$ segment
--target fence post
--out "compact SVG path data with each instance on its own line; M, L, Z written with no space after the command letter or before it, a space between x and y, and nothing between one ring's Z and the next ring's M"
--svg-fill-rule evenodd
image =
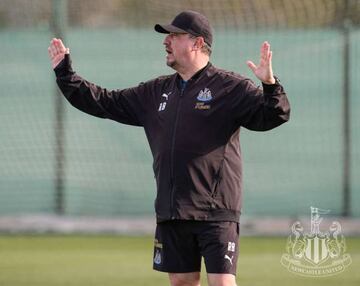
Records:
M64 122L65 118L64 107L64 102L59 90L56 86L55 89L55 96L54 100L55 112L54 134L55 138L55 176L54 180L55 198L55 213L59 215L64 214L64 190L65 168L65 135ZM52 0L52 20L51 25L53 37L60 38L65 41L65 37L67 22L67 0Z
M350 88L351 84L350 79L350 36L351 20L349 16L350 9L349 0L344 0L344 14L342 26L343 42L343 111L343 178L343 196L342 215L346 217L351 215L351 188L350 184L351 162L351 143L350 100L350 95L351 91Z

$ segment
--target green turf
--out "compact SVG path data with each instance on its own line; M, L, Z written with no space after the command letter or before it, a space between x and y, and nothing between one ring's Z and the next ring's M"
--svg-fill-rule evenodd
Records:
M81 286L142 285L168 285L167 275L152 270L152 237L92 236L0 236L0 285L9 286L39 286L72 285ZM353 262L346 271L336 276L324 278L304 278L290 273L280 265L280 258L284 251L286 238L242 238L238 268L237 285L248 285L255 286L259 285L276 286L288 285L295 286L299 285L356 286L360 284L360 238L347 238L348 253L352 256ZM206 285L204 274L202 284Z

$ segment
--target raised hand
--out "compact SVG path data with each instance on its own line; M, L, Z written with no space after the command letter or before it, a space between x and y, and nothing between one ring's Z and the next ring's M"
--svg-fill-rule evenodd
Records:
M69 54L69 48L66 48L61 40L62 39L53 38L50 43L50 45L48 49L49 56L51 60L52 66L54 68L64 59L65 55L65 54Z
M256 77L264 83L267 84L273 84L275 83L275 79L273 75L272 66L272 52L270 49L270 44L266 41L262 44L260 52L260 61L259 65L256 66L252 61L247 61L247 63L248 67L252 70Z

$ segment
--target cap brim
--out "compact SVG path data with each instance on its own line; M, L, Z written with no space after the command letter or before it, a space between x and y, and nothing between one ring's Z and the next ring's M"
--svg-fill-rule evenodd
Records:
M169 34L170 33L189 33L185 31L170 24L168 25L164 25L156 24L154 27L155 31L161 33Z

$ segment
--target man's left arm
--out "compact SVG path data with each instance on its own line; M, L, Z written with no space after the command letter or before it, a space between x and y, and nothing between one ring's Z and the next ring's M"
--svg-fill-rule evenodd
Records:
M258 88L251 80L243 80L239 85L239 93L233 106L236 120L238 124L251 130L260 131L265 131L276 127L289 120L290 110L290 105L283 87L275 77L274 78L272 67L272 53L269 42L264 42L261 47L260 54L260 61L258 65L256 65L251 61L247 61L247 64L254 74L262 83L263 89Z
M232 105L232 113L237 126L242 126L250 130L259 131L266 131L274 128L288 121L290 116L290 105L283 87L276 78L275 84L267 84L263 83L263 88L262 89L258 87L250 80L243 80L238 87L238 93L234 94Z

